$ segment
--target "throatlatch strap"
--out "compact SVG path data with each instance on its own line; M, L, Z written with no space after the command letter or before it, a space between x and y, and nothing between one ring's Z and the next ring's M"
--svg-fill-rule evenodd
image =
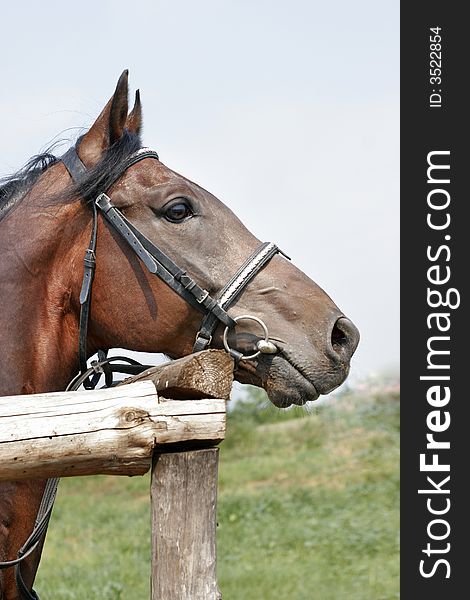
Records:
M84 271L81 291L80 294L80 307L79 334L79 365L81 373L87 371L87 336L89 317L91 306L91 294L92 286L96 264L96 258L97 222L97 210L94 204L92 206L92 228L89 245L85 252L84 261ZM85 389L93 389L95 388L100 376L96 374L90 379L86 379L83 383Z

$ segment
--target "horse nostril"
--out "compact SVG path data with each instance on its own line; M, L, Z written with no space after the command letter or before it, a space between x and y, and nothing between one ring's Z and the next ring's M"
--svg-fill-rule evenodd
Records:
M342 317L336 321L331 334L331 342L333 350L338 354L348 359L351 357L356 349L359 342L359 332L353 323L349 319Z
M335 324L334 328L333 329L331 339L333 348L335 349L339 349L339 347L346 345L347 341L347 337L343 330Z

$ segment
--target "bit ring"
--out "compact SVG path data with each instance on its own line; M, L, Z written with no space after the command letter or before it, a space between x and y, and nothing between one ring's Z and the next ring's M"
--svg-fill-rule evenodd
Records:
M237 323L242 320L249 320L254 321L260 325L263 330L264 336L264 341L268 343L269 341L269 335L267 327L263 321L259 318L251 315L242 315L232 318ZM228 326L224 329L223 338L223 342L225 350L230 354L232 354L232 350L229 345L227 338L229 330L230 330ZM252 354L244 355L242 354L239 358L239 360L252 360L256 358L262 353L258 350Z

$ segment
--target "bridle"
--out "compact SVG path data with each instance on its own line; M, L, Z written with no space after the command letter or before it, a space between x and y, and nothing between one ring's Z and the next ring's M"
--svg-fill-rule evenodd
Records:
M156 151L146 148L141 148L126 159L116 176L107 184L107 188L91 202L92 226L90 240L84 256L84 270L80 296L79 340L78 351L80 372L69 384L66 390L76 390L82 384L87 389L94 389L104 372L106 386L113 385L112 374L116 372L138 374L149 367L126 357L107 358L104 351L98 351L98 361L93 361L91 367L87 368L87 336L91 307L91 294L96 262L98 212L123 239L151 273L159 278L189 304L204 315L193 346L193 352L202 351L210 346L215 332L220 323L224 325L223 344L226 351L232 356L236 367L240 361L253 360L261 354L275 354L278 350L275 344L269 340L268 328L260 318L249 314L231 317L227 311L249 283L278 252L289 259L273 242L264 242L254 251L214 298L189 275L179 267L157 246L146 237L125 217L113 203L107 192L131 166L147 158L160 160ZM55 499L59 478L54 478L47 481L33 531L18 553L18 558L10 561L0 562L0 569L15 567L15 574L19 595L22 600L40 600L35 590L29 591L22 577L21 568L22 561L34 552L45 535ZM255 321L264 333L251 354L244 354L229 346L228 333L241 321ZM80 159L75 147L71 147L60 159L74 182L79 181L87 169Z
M158 277L190 305L204 314L193 348L193 353L209 348L216 329L220 323L225 326L224 347L232 356L236 364L241 360L251 360L262 354L273 354L277 352L277 348L269 339L267 327L259 318L246 314L233 319L227 311L246 286L278 252L288 258L274 243L266 242L261 244L220 291L217 298L213 298L208 291L199 286L193 278L177 265L157 246L152 242L127 219L112 202L106 192L131 166L145 159L160 160L156 151L146 148L142 148L128 157L115 177L109 183L106 190L98 195L91 204L93 217L90 243L85 253L83 282L80 295L79 360L81 375L87 370L87 361L86 343L91 301L91 292L96 262L97 217L99 212L109 224L122 238L143 263L150 273ZM260 339L255 352L247 355L229 347L226 334L241 320L250 320L259 323L264 333L264 338ZM86 168L81 161L75 147L71 147L61 159L75 182L86 172ZM90 389L95 387L98 377L83 380L85 388ZM136 368L131 367L127 372L137 372Z

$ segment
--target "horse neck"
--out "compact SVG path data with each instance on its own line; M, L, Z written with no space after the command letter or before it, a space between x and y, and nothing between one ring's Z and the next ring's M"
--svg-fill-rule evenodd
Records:
M3 339L3 346L0 358L0 395L29 393L62 390L77 371L78 309L78 298L82 269L82 260L89 228L89 217L79 202L62 204L51 200L51 193L56 193L55 186L49 186L47 195L39 184L37 191L34 187L17 208L1 223L0 251L2 258L0 265L0 329Z

